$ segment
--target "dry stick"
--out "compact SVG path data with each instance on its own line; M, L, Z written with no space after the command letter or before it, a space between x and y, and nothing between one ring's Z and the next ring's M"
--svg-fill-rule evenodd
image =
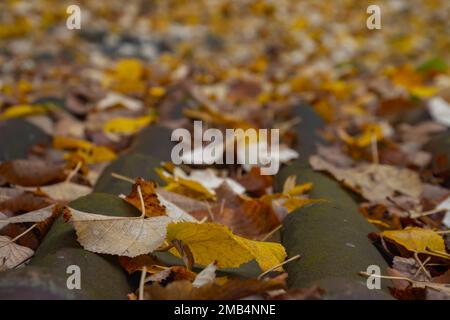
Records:
M147 272L147 268L148 267L144 266L143 267L140 279L139 288L139 300L143 300L144 292L144 288L145 280Z
M26 230L14 238L10 240L6 243L4 245L0 246L0 248L2 248L8 245L13 242L14 242L29 232L37 226L37 223L34 224Z
M430 261L431 258L429 257L423 262L420 260L417 252L414 252L414 257L418 264L419 264L419 268L415 274L414 277L417 277L421 270L424 272L428 279L430 279L432 278L431 275L425 267L428 261Z
M123 175L121 175L117 173L113 172L112 174L111 172L111 176L120 180L128 182L132 184L136 183L135 182L134 180L130 178Z
M426 248L429 252L435 255L438 255L440 257L449 259L450 258L450 254L449 254L446 252L433 249L429 248Z
M371 143L372 158L374 163L377 164L379 164L379 159L378 148L376 136L375 134L372 134Z
M142 213L140 217L143 218L145 217L146 212L145 208L145 204L143 198L140 186L138 184L137 189L139 196L140 200L141 208Z
M420 283L423 281L417 281L410 279L406 277L396 276L386 276L375 274L370 274L364 271L360 271L359 274L360 275L368 277L375 277L383 279L398 280L404 280L409 282L412 284L416 283ZM422 283L426 283L428 282L424 282Z
M257 280L261 280L264 276L282 266L290 262L300 258L302 256L299 254L297 255L296 255L273 267L260 274L257 279Z
M264 236L262 237L260 241L266 241L268 239L275 233L282 228L282 224L279 225Z
M212 221L214 222L215 218L214 220L214 215L212 211L208 202L206 201L204 201L206 207L208 211L211 221Z
M66 178L65 182L68 182L72 180L72 179L75 175L80 169L82 165L82 163L83 162L79 161L74 169L70 172Z
M443 231L436 231L436 233L441 234L446 234L450 233L450 230L445 230Z

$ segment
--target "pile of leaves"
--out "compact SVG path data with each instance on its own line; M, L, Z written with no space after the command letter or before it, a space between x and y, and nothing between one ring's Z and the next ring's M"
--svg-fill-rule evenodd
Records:
M121 266L130 273L140 272L140 284L129 299L234 299L257 295L280 299L321 298L320 288L286 289L283 265L300 256L288 257L276 235L284 218L298 208L327 200L307 197L312 184L296 184L296 176L288 177L281 192L273 192L273 177L261 175L259 166L224 166L190 167L163 163L156 170L163 183L114 174L116 178L130 182L130 194L118 196L141 212L137 217L112 217L70 208L71 201L91 193L104 168L119 156L132 151L132 145L146 127L192 128L192 120L202 120L206 126L220 129L279 128L281 133L280 160L286 164L300 155L295 150L304 119L291 117L298 105L308 105L327 122L321 133L325 141L308 161L316 171L326 172L359 196L361 213L381 231L370 236L393 266L382 277L393 279L392 294L399 299L449 298L450 157L449 151L450 102L449 37L445 37L450 10L448 1L381 1L383 29L367 30L365 3L347 0L332 4L328 1L249 0L245 1L126 1L113 0L101 4L94 1L78 1L82 11L82 30L67 30L65 22L66 2L46 0L40 1L5 1L0 4L0 126L24 125L44 136L21 153L10 153L10 146L0 146L0 270L22 267L31 258L56 217L62 213L67 224L71 223L84 250L117 256ZM224 269L235 268L255 260L261 272L258 278L248 279L220 275ZM178 257L182 263L166 263L157 258L162 252ZM433 148L433 139L440 134L447 135ZM156 154L161 145L153 145Z

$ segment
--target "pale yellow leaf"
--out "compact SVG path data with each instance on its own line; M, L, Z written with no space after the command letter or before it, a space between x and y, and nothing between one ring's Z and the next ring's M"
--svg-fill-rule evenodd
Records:
M212 223L207 223L199 224L188 222L169 224L167 231L167 241L179 240L189 247L194 257L195 262L203 265L207 265L212 262L216 261L219 268L232 268L237 267L253 259L255 259L263 271L267 270L281 263L285 259L286 255L285 248L281 245L276 243L255 241L246 239L235 235L225 226Z

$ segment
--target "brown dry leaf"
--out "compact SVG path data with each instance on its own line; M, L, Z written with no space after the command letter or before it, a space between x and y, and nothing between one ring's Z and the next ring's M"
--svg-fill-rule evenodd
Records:
M2 201L9 200L22 194L26 191L23 190L14 188L1 188L0 186L0 204Z
M262 280L250 279L246 280L236 279L230 279L222 285L214 283L206 284L198 288L194 287L192 283L188 281L177 281L170 283L165 287L162 287L158 284L153 284L144 288L144 298L147 300L228 300L245 298L246 297L257 294L261 294L267 291L285 288L284 280L276 279Z
M145 266L148 272L152 273L157 272L161 269L157 266L161 264L156 258L152 256L147 254L143 254L132 258L125 256L118 256L119 264L130 274L131 274L137 271L142 271Z
M163 216L166 215L166 208L163 206L161 204L156 193L156 184L152 182L146 181L141 178L136 178L135 182L129 195L124 198L123 199L141 211L142 209L140 197L138 191L138 187L140 187L142 195L144 202L145 209L145 213L147 217Z
M13 213L14 214L24 213L29 212L36 210L41 209L51 204L51 202L48 198L38 194L29 191L21 190L22 192L17 195L10 198L6 200L0 202L0 211Z
M256 238L271 231L280 224L280 219L273 209L271 205L264 202L258 199L250 199L244 201L237 209L225 208L222 211L220 205L214 208L213 213L214 221L227 226L236 234L242 236L250 238Z
M37 222L41 222L53 216L54 212L54 205L50 205L50 206L40 209L23 214L7 218L4 218L0 219L0 229L6 226L11 223L18 223Z
M433 277L432 282L439 283L441 283L450 284L450 270L447 270L446 272L439 276L435 277Z
M11 269L19 265L31 257L35 253L32 249L19 245L13 242L11 238L6 236L0 236L0 269Z
M330 163L318 156L311 156L309 160L312 167L316 170L326 171L332 174L338 180L344 183L345 185L358 192L366 199L373 202L384 202L388 198L393 198L397 192L417 199L421 194L423 189L421 181L417 173L411 170L404 168L397 168L389 165L371 164L364 164L351 168L340 168Z
M114 217L83 212L70 208L69 212L65 213L66 221L72 222L77 234L78 240L83 247L87 250L98 253L104 253L123 256L134 257L152 252L163 244L166 236L166 228L171 219L165 216L161 216L149 218L133 217Z
M350 166L354 164L354 162L350 157L343 153L340 147L336 146L326 146L319 144L317 147L317 152L319 156L320 156L327 161L331 163L340 167L346 167Z
M287 292L277 295L274 296L269 299L273 300L318 300L322 299L324 294L325 294L325 290L321 289L320 287L314 286L315 287L307 288L295 288L287 290Z
M158 188L157 191L158 197L161 197L167 201L175 205L180 208L181 208L188 213L198 210L202 210L207 208L205 202L193 199L180 194L174 192L168 191L162 188Z
M195 280L196 274L188 269L182 266L172 266L156 273L146 278L146 282L152 281L153 282L157 282L163 284L163 285L169 282L186 280L191 281Z
M261 170L259 167L253 166L250 171L241 177L236 180L246 189L246 191L253 195L257 196L261 196L266 194L267 189L273 186L273 177L269 175L261 175Z
M65 178L64 169L60 166L37 160L14 160L0 164L0 175L4 177L9 183L24 186L39 186L47 184L51 182L60 181Z

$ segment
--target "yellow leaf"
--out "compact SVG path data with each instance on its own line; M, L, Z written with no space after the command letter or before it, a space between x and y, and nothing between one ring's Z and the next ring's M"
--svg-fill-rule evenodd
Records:
M145 81L143 81L144 71L145 73L144 67L141 62L137 59L121 59L116 65L113 71L105 77L104 84L105 85L110 87L114 90L124 93L143 93L146 86Z
M303 183L305 184L297 185L296 185L291 189L287 191L287 194L291 196L295 196L303 194L308 191L312 189L313 185L312 183Z
M302 207L313 203L322 202L326 200L318 199L312 199L292 198L288 198L283 204L283 206L287 209L288 213L290 213L301 207Z
M429 86L417 86L412 88L411 87L410 93L414 96L422 98L427 98L435 95L438 91L439 90L435 87Z
M85 162L90 164L109 161L115 159L116 155L113 151L108 148L104 146L98 146L84 140L67 137L55 136L53 140L53 146L55 149L68 150L73 151L72 153L65 155L66 159L77 156L84 160Z
M121 59L116 65L115 71L115 75L117 78L131 80L139 80L142 76L144 72L144 70L141 62L137 59Z
M228 128L233 128L237 129L240 128L245 130L251 128L255 129L255 126L233 115L221 112L218 112L208 107L203 107L201 111L188 109L183 111L186 116L188 117L202 120L206 122L224 126Z
M374 137L379 142L383 137L383 131L380 125L374 123L370 123L363 126L363 132L359 135L355 137L350 136L343 130L338 130L338 134L341 139L348 144L351 145L363 148L371 144Z
M231 268L238 267L254 258L257 262L263 272L283 262L286 256L285 250L283 246L276 243L255 241L246 239L235 235L225 226L212 223L205 223L201 224L189 222L173 223L168 225L167 232L167 241L179 240L189 247L194 257L195 262L203 265L207 265L216 260L218 268Z
M37 105L17 105L9 108L1 114L0 115L0 120L4 120L12 118L23 117L30 116L28 115L42 114L46 112L47 112L48 108L43 106Z
M164 188L169 191L177 193L193 198L200 200L215 200L215 194L198 182L193 180L180 177L175 177L171 175L167 172L160 168L156 169L156 171L159 176L166 182L169 183Z
M149 89L149 93L152 97L156 97L158 98L164 96L166 93L166 91L164 87L156 86Z
M429 229L424 229L416 227L408 227L403 230L391 230L382 232L381 235L385 238L389 239L411 251L416 252L428 253L427 248L441 252L445 252L445 244L443 238L438 234L434 231Z
M317 113L327 122L329 122L333 121L334 117L334 112L333 107L328 101L324 100L320 100L319 102L314 105L314 108Z
M103 127L105 132L110 133L129 134L133 134L137 132L141 129L149 124L155 118L151 116L143 116L141 117L133 118L121 117L115 118L107 122Z
M69 149L80 149L88 151L88 150L92 148L92 144L90 142L83 140L69 137L55 136L53 140L53 147L56 149L68 150Z
M433 96L438 90L437 88L430 86L425 86L423 83L423 79L421 75L410 66L406 65L408 66L403 66L396 69L389 70L388 72L391 73L391 78L394 83L404 88L412 95L421 98L425 98Z

